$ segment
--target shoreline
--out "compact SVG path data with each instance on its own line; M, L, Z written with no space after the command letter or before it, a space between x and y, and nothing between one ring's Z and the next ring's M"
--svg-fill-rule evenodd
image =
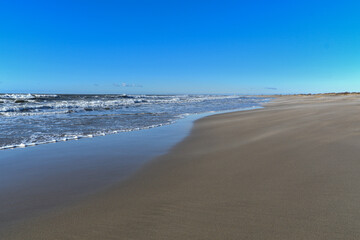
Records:
M189 136L172 148L170 152L148 163L131 178L101 194L92 197L75 205L9 228L0 234L5 239L190 239L357 239L360 235L359 207L357 202L360 198L360 164L356 158L360 153L357 142L360 142L360 97L305 97L281 97L269 103L262 109L214 115L197 120Z
M4 136L1 140L0 150L31 147L40 145L94 137L154 128L172 124L188 115L206 113L214 111L219 112L229 109L234 109L261 105L266 99L258 97L249 97L237 95L140 95L66 95L62 94L52 95L10 94L0 95L0 103L3 103L0 110L1 122L5 127L3 132Z
M15 145L8 145L0 147L0 152L7 150L11 150L31 147L35 147L37 146L63 142L74 141L91 138L100 137L137 131L149 130L155 128L167 126L174 124L190 116L208 116L216 114L220 114L230 112L243 111L261 108L263 104L267 104L266 103L271 100L264 100L264 102L258 106L251 107L245 108L233 109L221 111L214 111L195 113L190 113L180 114L177 119L169 122L139 128L120 130L116 130L108 133L94 134L81 135L77 135L70 137L65 137L59 140L53 140L45 142L27 143L25 144L23 143Z
M100 193L114 185L119 184L129 178L155 158L165 154L174 146L188 136L195 120L208 116L227 112L251 110L262 107L254 107L227 111L190 114L183 118L177 120L176 122L159 127L108 135L97 138L85 138L80 141L68 141L55 144L44 144L33 147L10 149L0 152L0 202L0 230L9 225L51 212L77 203L92 196ZM137 151L140 144L142 151Z

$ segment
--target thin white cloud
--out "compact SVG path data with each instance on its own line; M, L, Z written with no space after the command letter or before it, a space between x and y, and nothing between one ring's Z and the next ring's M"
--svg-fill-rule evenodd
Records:
M142 85L134 84L122 83L122 87L144 87Z
M144 87L142 85L134 84L123 83L119 84L117 83L113 83L113 86L116 87Z

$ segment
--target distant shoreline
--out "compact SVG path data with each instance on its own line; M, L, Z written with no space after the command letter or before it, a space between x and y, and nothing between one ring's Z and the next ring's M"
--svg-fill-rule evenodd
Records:
M270 96L277 97L283 97L300 96L359 96L360 94L360 92L332 92L328 93L311 93L289 94L276 94L270 95L272 94L259 95L255 95L261 97L272 97Z

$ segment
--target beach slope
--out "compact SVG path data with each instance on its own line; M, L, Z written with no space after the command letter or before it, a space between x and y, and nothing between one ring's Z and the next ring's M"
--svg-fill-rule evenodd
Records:
M10 227L0 232L0 239L188 239L360 239L360 98L355 96L309 96L307 97L282 97L274 100L263 109L215 115L196 121L190 136L173 148L171 152L151 162L132 178L100 194L94 196L80 203Z

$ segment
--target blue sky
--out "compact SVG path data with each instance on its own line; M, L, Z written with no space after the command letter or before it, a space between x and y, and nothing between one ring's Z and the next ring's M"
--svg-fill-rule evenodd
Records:
M226 93L257 94L348 91L360 91L360 1L275 1L195 1L158 1L154 0L102 1L31 1L1 0L0 5L0 92L96 93Z

